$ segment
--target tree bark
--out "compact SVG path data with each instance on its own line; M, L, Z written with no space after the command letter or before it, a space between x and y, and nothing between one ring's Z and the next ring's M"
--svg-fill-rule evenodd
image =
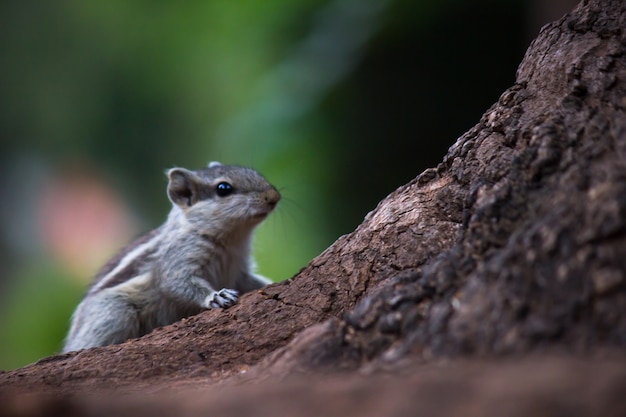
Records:
M252 410L258 415L275 415L277 410L299 410L300 415L340 412L346 415L399 415L421 411L425 415L474 415L487 409L509 415L526 415L540 409L579 415L625 415L626 369L626 145L626 4L621 0L583 0L572 13L543 28L518 69L516 81L470 131L457 140L438 167L426 171L388 196L353 233L342 237L292 279L244 296L234 308L208 311L123 344L51 357L21 369L0 374L2 392L41 392L35 407L16 400L0 405L15 415L34 415L66 406L78 415L91 415L93 403L122 415L130 410L153 410L157 416L177 410L196 416L209 407L217 413ZM203 396L191 402L145 401L51 400L46 396L100 390L181 393L191 388ZM588 387L589 373L597 378L593 390Z

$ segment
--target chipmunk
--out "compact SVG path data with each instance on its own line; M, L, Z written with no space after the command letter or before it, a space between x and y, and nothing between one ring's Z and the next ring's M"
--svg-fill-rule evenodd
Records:
M236 303L240 294L255 290L272 282L266 278L253 273L254 262L251 257L251 241L254 228L272 212L281 198L279 191L254 169L211 162L207 168L194 171L176 167L167 171L168 180L167 193L173 206L164 224L134 241L106 264L99 273L73 315L71 327L62 352L119 343L147 334L157 327L167 325L205 309L226 308Z

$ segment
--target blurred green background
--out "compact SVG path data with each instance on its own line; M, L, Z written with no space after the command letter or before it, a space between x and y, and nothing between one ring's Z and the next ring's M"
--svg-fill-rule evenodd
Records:
M514 80L515 69L540 25L558 17L573 6L574 1L486 0L333 0L197 1L177 2L132 0L99 2L73 0L0 2L0 325L0 369L13 369L59 351L71 314L98 266L133 237L162 223L169 209L163 171L171 166L201 167L211 160L253 166L266 175L285 195L278 210L258 230L255 246L259 272L277 281L289 278L342 234L352 231L385 195L440 161L449 146L468 129Z

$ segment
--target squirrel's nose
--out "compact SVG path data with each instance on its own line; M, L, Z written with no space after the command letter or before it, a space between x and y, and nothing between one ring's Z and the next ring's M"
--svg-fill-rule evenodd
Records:
M280 192L274 188L272 189L266 193L265 198L266 203L273 209L277 204L280 201L281 197Z

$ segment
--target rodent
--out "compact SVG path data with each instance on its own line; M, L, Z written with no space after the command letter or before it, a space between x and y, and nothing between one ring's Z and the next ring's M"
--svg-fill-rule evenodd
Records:
M182 168L173 168L167 171L168 183L167 192L172 208L164 224L135 240L107 263L100 271L73 315L70 329L62 352L120 343L146 334L158 327L167 325L206 309L229 307L236 303L240 294L255 290L272 282L266 278L253 273L254 263L251 257L251 242L253 231L275 208L281 198L280 192L258 172L250 168L212 162L205 168L193 171Z

